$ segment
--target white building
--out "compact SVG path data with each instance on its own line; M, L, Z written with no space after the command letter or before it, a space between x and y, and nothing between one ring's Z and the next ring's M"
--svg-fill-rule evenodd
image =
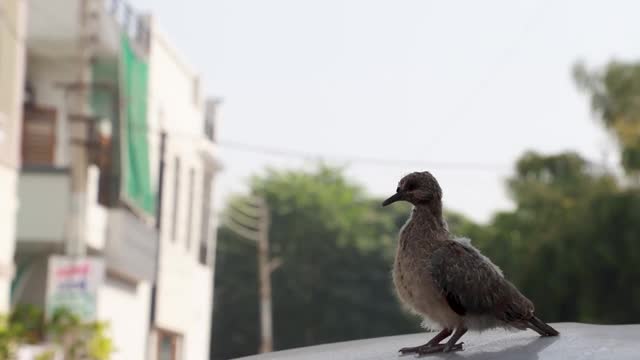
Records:
M5 0L0 3L0 197L3 203L0 207L0 314L5 313L9 310L9 297L11 280L13 276L14 268L13 260L15 240L15 221L18 204L16 193L16 186L18 170L20 162L20 141L22 110L24 66L24 39L26 19L26 2L22 0Z
M209 355L213 285L213 260L215 244L215 226L211 212L212 180L218 168L213 133L213 101L206 102L203 96L199 77L180 56L158 29L155 22L151 21L149 67L150 94L148 103L150 128L157 130L150 138L152 164L159 164L160 154L160 133L166 132L161 220L159 270L157 281L157 298L151 347L164 355L153 359L206 359ZM152 177L157 179L160 170L157 166L152 171Z
M85 9L81 10L81 0L54 2L46 0L29 0L30 13L26 40L27 46L26 87L30 96L24 106L22 166L18 183L20 206L17 217L16 272L12 304L31 303L46 308L48 301L45 291L48 273L47 265L50 256L64 254L71 237L77 236L88 254L104 260L106 270L103 282L99 285L94 313L97 318L109 322L111 335L117 350L113 359L143 359L147 356L152 284L155 279L156 253L158 236L153 226L153 212L140 211L138 204L125 202L133 197L123 197L126 170L114 159L127 156L125 147L121 147L122 135L114 132L111 141L99 136L98 127L109 122L113 129L119 129L130 120L125 113L113 109L121 108L119 93L130 89L118 75L122 54L121 29L102 1L87 0ZM94 62L82 60L79 40L84 32ZM80 107L76 103L81 93L85 94L86 104ZM72 184L80 201L79 206L73 202ZM85 14L86 28L81 26L80 14ZM75 220L78 225L75 233L72 227ZM80 176L73 175L79 169ZM75 206L79 212L71 212Z
M106 273L97 293L96 318L109 321L116 350L113 359L208 359L213 277L214 225L211 212L211 189L216 168L216 150L205 110L198 77L179 57L145 16L138 16L127 4L118 1L85 0L86 22L79 21L82 0L51 1L47 0L30 0L31 12L27 38L28 51L26 85L31 95L24 108L23 165L19 182L20 208L17 221L16 277L12 302L46 305L47 261L52 254L63 254L77 235L88 255L105 260ZM160 194L161 132L166 132L163 186ZM90 50L80 52L81 38L89 39ZM157 205L161 203L161 222L156 221ZM71 206L78 193L81 201ZM91 62L84 56L91 53Z

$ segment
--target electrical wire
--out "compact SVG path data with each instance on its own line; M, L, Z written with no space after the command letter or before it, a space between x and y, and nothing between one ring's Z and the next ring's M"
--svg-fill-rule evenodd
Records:
M397 159L388 159L372 157L340 154L324 154L307 152L280 148L248 144L230 141L222 141L217 144L222 148L257 154L263 154L307 160L330 159L352 163L358 163L379 166L391 166L395 167L404 166L467 170L487 171L506 170L512 167L507 164L471 162L436 162L415 160Z

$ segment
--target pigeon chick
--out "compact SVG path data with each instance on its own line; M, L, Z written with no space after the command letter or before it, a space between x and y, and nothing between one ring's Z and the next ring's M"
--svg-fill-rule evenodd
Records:
M442 191L437 181L430 172L413 172L401 179L395 194L383 202L383 207L398 201L406 201L414 205L410 218L401 231L393 271L393 281L399 298L409 309L423 317L428 327L441 330L437 335L424 345L399 349L401 353L412 353L423 354L461 350L463 344L456 342L469 330L483 330L499 327L522 330L531 329L543 336L558 336L558 332L535 316L533 303L518 291L516 287L505 279L500 269L484 256L465 239L454 239L449 232L442 213ZM451 335L445 344L440 343Z

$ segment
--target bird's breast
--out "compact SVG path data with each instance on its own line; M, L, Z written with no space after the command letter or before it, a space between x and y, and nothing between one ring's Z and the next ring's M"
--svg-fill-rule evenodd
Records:
M394 264L393 276L393 280L397 294L406 307L413 312L423 316L427 322L433 323L431 327L445 327L456 326L460 320L458 315L453 312L436 286L428 269L429 254L417 252L399 247Z
M430 274L428 270L421 261L400 248L395 260L393 275L393 279L396 290L401 300L411 307L414 310L421 312L421 304L427 299L436 295L436 290Z

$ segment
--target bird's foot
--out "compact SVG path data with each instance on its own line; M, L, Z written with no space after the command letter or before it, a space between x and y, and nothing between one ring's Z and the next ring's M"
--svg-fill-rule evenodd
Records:
M407 354L415 353L419 353L425 349L427 349L434 346L428 343L423 345L412 347L405 347L400 349L399 352L404 355Z
M453 345L449 346L448 344L427 344L419 346L413 347L406 347L399 350L400 353L404 355L407 354L411 354L424 355L438 353L444 353L463 350L463 342Z
M450 346L447 344L441 344L433 345L427 348L420 349L417 353L419 355L425 355L437 353L446 353L450 352L463 350L463 342Z

